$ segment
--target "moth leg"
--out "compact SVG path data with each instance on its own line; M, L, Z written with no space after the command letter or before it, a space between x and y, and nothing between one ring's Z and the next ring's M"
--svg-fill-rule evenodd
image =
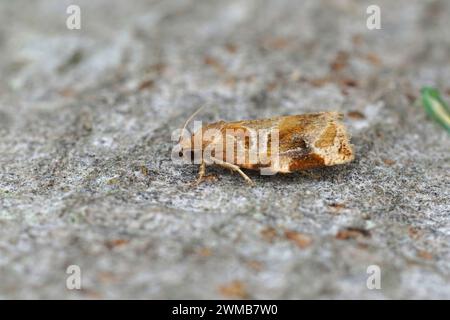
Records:
M245 180L248 184L254 186L254 182L237 166L233 164L226 162L223 161L216 158L211 157L211 160L213 160L215 164L216 164L223 167L223 168L230 169L230 170L238 172Z
M194 183L195 187L196 186L205 181L210 179L215 180L217 176L213 175L206 175L206 162L203 161L200 165L197 179Z
M198 177L195 184L197 185L201 183L204 179L204 177L206 173L206 164L203 160L202 163L200 165L198 173Z

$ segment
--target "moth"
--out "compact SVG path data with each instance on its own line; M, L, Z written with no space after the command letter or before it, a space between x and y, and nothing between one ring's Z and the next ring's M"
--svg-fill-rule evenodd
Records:
M206 171L206 165L216 165L239 173L252 186L253 182L241 169L260 170L262 174L290 173L301 170L345 164L354 159L353 147L350 142L350 137L342 121L343 115L337 112L331 111L298 115L283 116L265 119L247 120L231 122L220 121L201 126L191 134L185 134L179 138L179 156L184 157L199 164L199 171L196 183L200 183L208 178ZM184 126L194 117L194 113Z

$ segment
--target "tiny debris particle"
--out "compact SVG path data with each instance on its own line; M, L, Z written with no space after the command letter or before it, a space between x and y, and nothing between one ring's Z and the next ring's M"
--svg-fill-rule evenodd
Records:
M341 90L341 94L345 96L348 96L349 95L349 91L347 89L343 88Z
M107 271L102 271L104 272L99 272L97 275L98 280L103 283L110 283L117 282L118 279L117 278L115 274L111 272Z
M366 59L373 65L377 66L381 65L381 60L378 55L377 55L373 53L369 53L366 55Z
M237 46L235 44L231 43L227 43L226 45L225 43L225 48L228 52L233 54L237 52Z
M409 227L408 230L408 234L411 239L417 239L421 237L422 235L422 231L414 227Z
M138 91L141 91L146 89L150 89L154 87L154 80L150 79L149 79L141 82L138 87Z
M294 82L297 82L301 80L302 79L301 74L299 70L293 70L291 74L290 75L290 80Z
M123 239L112 239L114 240L107 241L106 245L109 249L113 249L114 248L123 246L129 243L129 240Z
M277 232L275 228L271 227L267 227L261 231L261 234L264 240L271 243L274 241L277 236Z
M119 178L117 177L113 178L112 178L107 181L107 184L110 185L115 185L119 183Z
M83 294L90 299L95 299L100 300L98 299L103 299L103 298L102 294L98 292L91 289L80 288L82 289L78 290Z
M251 260L246 263L249 268L257 272L261 271L263 268L263 264L260 262L255 260Z
M243 80L248 83L251 83L255 81L256 80L256 76L254 75L248 75L244 77Z
M360 34L356 34L352 36L352 43L357 46L361 45L363 43L364 39L362 35Z
M417 95L413 94L415 93L407 92L405 95L408 101L408 103L413 104L417 99Z
M370 231L364 229L358 228L350 227L339 231L336 235L336 238L340 240L356 239L362 237L370 237L371 235Z
M332 203L328 206L339 209L345 208L345 204L343 203Z
M420 258L427 260L431 260L433 259L433 255L429 252L424 250L419 250L417 254Z
M74 97L76 93L72 88L64 88L62 89L58 92L61 96L68 98L71 97Z
M298 232L287 230L285 232L285 237L289 240L296 244L299 248L303 249L311 245L312 241L311 237L307 235Z
M237 78L233 76L227 76L224 82L225 84L226 85L230 87L235 87L235 86L237 82Z
M361 216L362 219L366 220L370 220L371 218L370 214L368 213L363 213Z
M219 73L225 73L225 68L223 64L217 59L211 56L208 55L204 57L204 63L212 67Z
M345 204L343 203L333 203L329 204L330 209L332 209L332 212L330 212L334 215L339 215L341 210L346 208Z
M273 38L269 38L264 41L264 47L268 49L278 50L279 49L283 49L289 46L289 41L287 38L281 37L271 37Z
M344 86L351 87L357 87L358 85L357 81L353 79L349 78L345 78L341 80L340 79L340 83Z
M326 84L330 82L332 80L328 77L323 77L321 78L317 78L308 80L308 81L312 86L317 87L321 87Z
M154 72L160 75L161 74L167 69L167 65L164 63L161 62L159 63L154 64L149 67L148 67L147 71L150 72Z
M276 89L278 84L276 83L278 82L273 81L269 83L266 86L266 90L270 92L271 91L275 90Z
M383 161L386 165L391 166L395 164L396 162L395 160L389 159L383 159Z
M91 132L93 129L93 123L91 114L87 111L83 111L79 116L79 118L78 118L81 124L81 127L84 132L87 133Z
M202 257L208 257L212 255L212 251L211 249L207 247L202 247L204 248L200 248L197 252L198 255Z
M352 119L361 120L366 118L364 114L365 113L363 113L359 111L353 110L355 111L350 111L347 113L348 117Z
M140 170L141 174L145 175L143 176L147 176L149 175L149 171L147 167L143 165L141 167L140 165Z
M332 62L330 64L330 69L333 71L339 71L347 67L349 58L349 56L348 52L343 51L339 51L336 55Z
M231 298L237 298L244 299L249 297L245 284L241 281L239 280L235 280L227 284L221 285L219 288L219 292L224 296Z
M63 64L58 67L58 71L62 73L67 71L71 68L77 65L83 60L84 56L83 50L79 49L75 51L70 56Z

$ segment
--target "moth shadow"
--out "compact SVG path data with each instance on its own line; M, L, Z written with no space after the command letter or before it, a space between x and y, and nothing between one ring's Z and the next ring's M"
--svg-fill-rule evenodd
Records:
M333 182L345 180L350 174L350 173L354 171L354 167L350 165L346 165L344 166L338 166L318 168L299 171L297 171L290 173L279 173L272 175L264 175L257 171L253 171L247 170L244 172L257 184L275 183L280 184L288 184L299 183L307 181L312 181Z
M355 171L355 167L351 164L340 166L333 166L297 171L290 173L278 173L271 175L264 175L258 170L241 169L257 186L278 184L281 185L288 185L297 183L314 181L331 182L342 181L349 177L351 172ZM207 173L218 178L218 181L227 181L227 183L245 184L244 180L238 173L228 169L217 166L208 166Z

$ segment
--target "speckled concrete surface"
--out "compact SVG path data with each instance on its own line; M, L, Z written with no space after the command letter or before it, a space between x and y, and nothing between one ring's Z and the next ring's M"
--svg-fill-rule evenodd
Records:
M450 3L446 1L210 1L3 1L0 5L0 298L357 298L450 298L450 135L425 116L415 101L421 85L434 85L443 90L445 99L450 99ZM350 165L281 176L265 177L250 173L257 187L247 187L239 177L221 169L210 169L221 179L195 188L190 186L196 175L195 165L177 166L171 162L171 134L200 104L208 105L198 118L203 121L248 119L335 109L345 114L357 157ZM73 2L81 6L82 30L69 30L65 27L66 7ZM366 30L366 7L373 2L381 5L382 30ZM82 268L82 290L66 290L66 267L75 264ZM381 290L368 290L366 267L375 264L381 267Z

